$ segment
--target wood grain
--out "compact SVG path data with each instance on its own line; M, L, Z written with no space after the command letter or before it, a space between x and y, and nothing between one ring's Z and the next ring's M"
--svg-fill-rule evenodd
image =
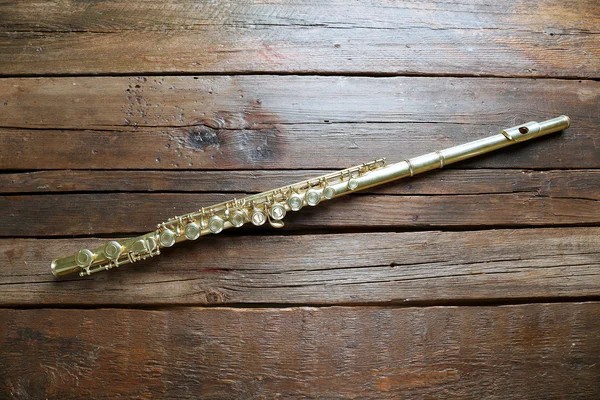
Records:
M297 169L342 168L383 157L395 161L495 134L508 127L530 120L543 120L567 113L574 122L563 134L537 140L463 165L498 168L600 168L600 158L595 130L598 123L598 103L600 99L600 82L589 81L501 79L317 77L289 76L240 76L172 77L128 77L0 79L0 168L7 169Z
M342 0L323 2L316 0L301 3L286 1L271 2L229 1L203 3L186 0L164 3L160 1L87 1L65 0L56 2L33 2L26 8L18 2L4 2L0 7L0 73L8 75L155 73L240 73L263 72L301 73L485 75L535 77L573 77L598 78L600 10L597 1L541 1L533 3L521 0L509 4L491 1L424 1L388 3L366 0L348 3Z
M72 277L66 280L57 280L51 275L49 267L51 259L74 253L81 248L100 246L108 239L0 239L0 306L46 305L137 305L273 303L290 304L361 304L365 303L410 304L512 300L600 296L600 228L540 229L492 230L465 232L368 233L288 236L266 236L258 235L233 237L224 235L203 238L196 243L186 243L165 251L160 257L87 278Z
M308 229L384 228L389 229L463 227L461 228L565 225L582 224L591 225L600 223L600 200L570 196L577 190L573 188L567 196L546 196L533 192L498 194L419 196L407 196L353 195L320 204L316 207L306 207L285 217L286 231L296 232ZM155 229L156 224L166 221L170 217L181 215L234 198L242 198L247 193L227 194L208 194L91 193L87 194L49 195L22 195L0 196L1 219L3 224L0 237L21 237L145 233ZM594 186L597 194L599 188L596 182ZM267 230L273 229L266 226L260 229Z
M7 350L0 353L0 393L5 397L61 399L86 398L111 399L121 397L145 399L154 398L328 398L397 399L402 398L481 399L597 398L600 394L600 345L596 333L600 328L600 303L590 303L540 304L493 307L457 307L403 308L354 307L267 309L189 308L155 311L111 309L99 310L70 310L52 309L30 310L1 309L0 344Z
M32 0L0 3L0 398L37 399L193 398L496 399L600 399L600 155L598 137L600 93L600 3L596 0L517 0L511 3L487 0L384 2L373 0L290 1ZM166 218L218 202L262 191L385 156L390 163L484 137L522 122L551 118L563 114L571 116L572 128L558 134L288 215L284 229L246 227L165 250L163 256L85 278L54 279L49 270L50 260L121 237L148 231Z
M154 171L90 170L57 170L51 171L20 172L0 174L0 193L29 193L114 192L156 192L239 193L243 192L258 193L332 172L332 170L265 170L243 171ZM454 195L477 194L535 193L541 196L568 197L575 197L600 200L600 170L556 170L540 171L509 169L470 169L464 170L446 169L434 171L381 186L364 190L363 193L406 195Z

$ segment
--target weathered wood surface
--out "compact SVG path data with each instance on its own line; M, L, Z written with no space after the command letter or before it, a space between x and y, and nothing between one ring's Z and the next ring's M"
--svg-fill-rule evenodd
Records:
M33 0L0 2L0 337L0 398L384 398L600 398L600 289L600 155L598 137L600 93L600 4L596 1L420 1L402 2L354 1L254 2ZM283 230L249 227L179 245L159 257L88 278L53 279L49 270L50 259L104 243L108 238L146 232L168 217L248 193L255 193L385 156L392 162L498 133L503 127L569 114L574 125L565 132L291 214Z
M579 197L576 188L562 191L564 195L542 195L536 192L496 194L419 196L405 196L353 195L320 204L316 207L306 207L298 212L289 212L285 219L291 230L297 231L305 229L376 228L396 229L441 227L496 227L564 225L584 224L585 225L600 224L600 199ZM91 193L87 194L45 195L22 195L0 196L0 206L3 223L0 237L23 237L137 233L145 233L154 229L156 224L163 222L171 217L184 214L235 198L242 198L245 194L139 193ZM596 180L593 184L597 193L600 185ZM261 229L271 229L268 224Z
M312 0L308 2L198 2L187 0L165 3L161 1L68 1L32 2L27 7L20 2L3 2L0 7L0 74L7 75L153 73L171 72L184 73L245 73L249 72L478 75L544 77L600 77L597 60L600 56L600 7L597 1L518 1L509 3L494 1L426 1L387 3L366 0L354 2Z
M492 307L443 307L413 308L345 307L274 309L187 308L158 311L112 309L88 310L1 310L0 343L5 350L0 353L0 393L5 398L67 399L84 397L101 399L128 398L343 398L380 399L397 398L481 399L599 398L600 342L596 336L600 326L600 303L589 303L541 304Z
M101 245L108 239L0 239L0 306L42 305L144 305L243 303L321 304L360 304L367 303L412 304L498 300L507 301L600 296L600 228L563 228L552 229L489 230L469 232L368 233L288 236L213 236L165 250L163 256L83 279L76 277L56 282L49 273L49 261L58 256L72 254L81 248Z
M396 161L498 133L503 129L530 120L541 120L567 113L573 120L572 127L563 133L478 159L473 166L499 168L599 168L600 161L596 131L600 98L600 82L592 81L467 78L406 78L258 76L166 77L101 77L0 79L0 101L1 169L251 169L342 168L383 157Z
M43 171L8 173L0 174L0 192L5 194L20 193L119 192L154 192L239 193L243 192L258 193L332 172L332 170L264 170L242 171L155 171L135 170L131 171L115 170L52 170ZM546 171L507 169L444 169L430 172L365 190L361 193L408 195L442 195L534 193L540 196L567 197L600 200L600 170L550 170Z

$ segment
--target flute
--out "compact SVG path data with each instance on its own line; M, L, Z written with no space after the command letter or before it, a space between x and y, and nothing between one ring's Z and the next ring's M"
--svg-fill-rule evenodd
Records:
M95 249L82 249L73 255L51 261L51 272L58 278L75 272L83 276L160 255L162 250L185 240L196 240L201 236L221 233L224 229L238 228L247 223L259 226L268 222L275 228L281 228L287 212L295 212L306 206L316 206L321 202L403 178L422 173L521 142L566 129L570 126L570 120L566 115L540 122L530 122L504 130L499 134L387 165L384 158L365 163L336 172L239 199L235 199L172 218L157 225L157 229L141 236L111 241Z

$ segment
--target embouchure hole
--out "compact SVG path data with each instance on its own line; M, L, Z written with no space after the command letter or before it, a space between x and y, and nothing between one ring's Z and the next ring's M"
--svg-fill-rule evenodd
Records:
M529 129L526 127L521 127L518 129L521 134L525 134L529 132Z

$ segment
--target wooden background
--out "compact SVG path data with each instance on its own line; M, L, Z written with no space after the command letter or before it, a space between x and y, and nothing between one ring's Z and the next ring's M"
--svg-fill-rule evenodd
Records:
M600 398L600 162L600 4L597 0L485 1L209 1L4 1L0 8L0 398L34 399L115 398L464 398L517 399ZM567 113L574 121L569 131L289 215L285 229L247 227L176 247L158 258L87 278L53 279L49 260L113 238L147 232L167 217L384 156L391 162L483 137L520 122L550 118Z

